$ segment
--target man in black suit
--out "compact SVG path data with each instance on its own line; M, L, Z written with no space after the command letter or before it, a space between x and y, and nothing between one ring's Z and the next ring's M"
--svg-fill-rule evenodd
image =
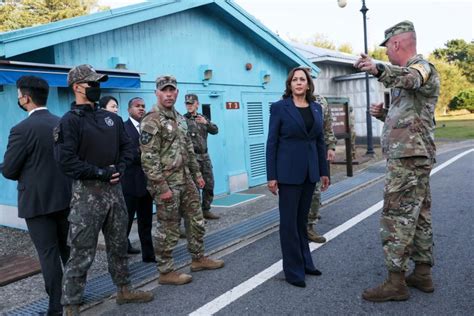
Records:
M142 253L142 260L145 262L156 262L155 257L151 233L152 227L152 216L153 200L146 188L146 177L141 166L141 155L139 143L140 130L139 129L140 122L145 114L145 104L142 98L136 97L129 100L128 107L129 119L124 123L125 129L132 142L134 149L134 155L132 164L126 169L124 175L121 180L123 192L129 215L129 220L127 236L129 235L136 213L137 217L138 232L140 240ZM128 253L136 253L140 251L133 248L129 242Z
M38 253L44 279L46 292L49 296L49 302L48 315L62 315L61 294L61 283L63 272L61 262L66 265L69 255L69 248L67 244L69 204L71 199L71 182L58 167L54 158L53 149L53 130L59 123L60 118L48 112L46 105L49 89L48 83L43 79L32 76L20 77L16 84L18 91L18 104L21 109L28 112L28 117L11 129L9 137L7 149L5 153L2 173L6 178L18 181L18 214L19 218L25 218L29 233Z

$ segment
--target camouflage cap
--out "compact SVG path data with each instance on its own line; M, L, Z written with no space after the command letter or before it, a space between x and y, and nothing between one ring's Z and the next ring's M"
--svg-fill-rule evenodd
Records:
M411 22L407 20L400 22L393 26L385 30L385 37L384 41L379 45L381 46L385 46L386 42L392 37L399 34L409 32L415 32L414 26L412 22Z
M185 103L189 103L192 104L196 101L199 101L197 95L195 94L186 94L185 97Z
M68 85L70 86L75 83L94 82L103 82L108 80L108 75L102 74L98 74L92 66L87 64L83 64L74 67L69 71L67 79Z
M156 88L159 90L163 90L165 87L170 86L175 87L173 88L177 89L177 82L175 77L170 75L163 75L165 76L161 76L156 79Z

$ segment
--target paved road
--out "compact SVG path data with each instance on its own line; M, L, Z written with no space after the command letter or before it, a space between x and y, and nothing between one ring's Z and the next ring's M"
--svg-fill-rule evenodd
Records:
M331 239L327 243L313 251L313 258L317 267L324 272L320 277L308 276L305 290L286 284L278 262L281 258L278 232L274 232L261 239L224 256L226 267L220 270L193 273L193 282L184 286L159 286L153 289L156 298L153 303L118 306L111 300L85 312L91 315L116 315L135 314L176 315L196 314L237 315L358 315L366 314L401 315L469 315L474 313L474 236L472 232L474 225L474 151L467 154L432 175L431 183L433 200L433 212L436 264L433 270L436 289L434 293L427 294L412 289L410 301L405 302L371 303L361 299L361 290L379 283L386 277L379 237L379 208L382 197L383 184L379 182L357 191L342 199L323 208L321 221L317 228ZM439 155L437 166L466 151L465 148ZM353 225L347 224L367 216L373 210L373 214Z

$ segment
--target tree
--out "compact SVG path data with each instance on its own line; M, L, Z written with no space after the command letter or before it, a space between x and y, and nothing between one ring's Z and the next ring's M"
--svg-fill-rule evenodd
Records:
M318 47L334 50L336 49L336 47L334 43L328 39L326 35L319 33L314 34L311 39L307 41L307 44L312 45Z
M464 109L468 110L472 113L474 113L474 88L468 88L470 89L463 90L457 95L453 98L449 104L449 109L452 110L459 110Z
M440 48L433 51L433 55L437 58L443 58L449 62L458 65L461 69L463 73L471 83L474 83L474 40L468 43L463 39L455 39L449 41L445 44L446 48Z
M440 94L436 108L436 113L440 114L445 115L447 114L448 106L453 98L461 91L468 88L472 87L472 86L467 79L463 74L461 70L458 66L443 59L437 59L432 55L429 57L429 61L434 64L439 74L440 78Z
M341 53L342 52L350 54L353 54L353 49L351 44L349 43L345 43L341 44L338 48L338 49Z
M53 22L60 20L88 14L94 9L98 8L97 5L98 0L26 0L22 1L6 1L0 8L0 32L3 32Z
M369 56L375 59L383 61L388 61L388 57L386 54L386 48L382 47L374 46L374 48L368 52Z

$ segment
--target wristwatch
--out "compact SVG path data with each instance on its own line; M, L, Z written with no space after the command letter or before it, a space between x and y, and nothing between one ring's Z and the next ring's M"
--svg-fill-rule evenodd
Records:
M378 72L378 73L374 76L378 78L382 75L385 70L385 66L381 63L377 63L376 66L376 68Z

